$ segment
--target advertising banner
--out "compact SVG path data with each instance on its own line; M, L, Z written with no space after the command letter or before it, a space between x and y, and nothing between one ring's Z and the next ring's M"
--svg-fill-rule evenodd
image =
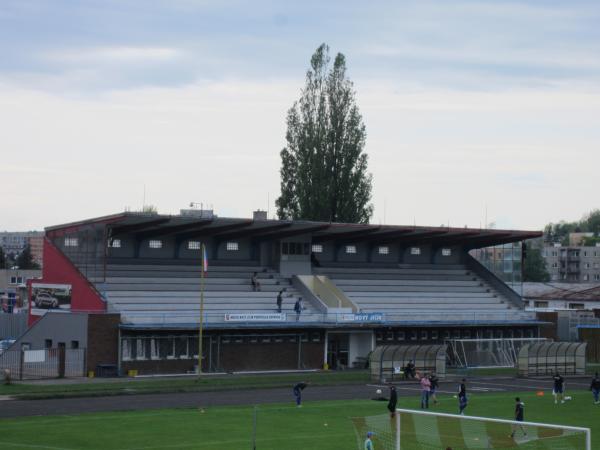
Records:
M343 314L341 319L342 321L357 322L382 322L384 319L384 313L355 313L353 314Z
M286 313L240 313L238 314L225 314L224 318L226 322L255 322L286 321Z
M32 283L31 288L31 292L30 307L32 315L44 315L47 311L68 312L71 310L71 295L72 285L62 284Z

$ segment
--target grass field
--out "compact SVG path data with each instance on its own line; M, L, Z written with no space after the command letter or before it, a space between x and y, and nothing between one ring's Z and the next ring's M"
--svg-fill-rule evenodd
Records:
M73 416L51 416L0 420L0 449L80 450L150 450L169 449L236 450L251 449L253 408L249 406L204 408L193 409L173 409L132 412L88 414ZM342 401L311 401L308 390L303 408L295 408L290 394L290 404L271 404L258 407L257 419L257 450L355 450L357 445L350 417L381 414L385 412L385 403L368 400ZM572 391L573 400L563 405L555 405L551 396L537 397L535 393L471 395L468 414L511 419L515 395L520 395L526 406L526 420L592 428L593 448L600 448L600 405L593 405L590 392ZM445 395L433 411L456 413L456 399ZM398 407L413 408L418 407L418 398L400 398Z

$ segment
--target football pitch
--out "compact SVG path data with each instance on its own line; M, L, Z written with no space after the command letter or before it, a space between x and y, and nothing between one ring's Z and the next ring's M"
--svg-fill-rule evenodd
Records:
M250 406L204 408L199 404L195 409L172 409L21 418L0 420L0 449L81 450L149 450L172 449L227 450L252 449L254 407ZM368 400L336 401L311 401L308 390L303 408L296 408L290 395L290 403L265 404L257 407L256 420L256 450L353 450L358 448L355 433L350 418L383 414L387 403ZM570 391L573 400L555 406L552 396L537 397L533 392L509 394L471 394L467 414L480 416L512 419L515 396L519 395L525 403L525 420L530 421L592 428L592 448L600 448L600 405L594 405L589 391ZM440 403L430 411L456 413L456 399L449 395L439 397ZM418 408L420 399L414 397L400 397L398 404L399 408Z

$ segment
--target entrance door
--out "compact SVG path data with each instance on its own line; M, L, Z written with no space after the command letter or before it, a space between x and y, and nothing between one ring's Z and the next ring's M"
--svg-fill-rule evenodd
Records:
M345 333L329 333L328 338L328 343L327 362L329 367L334 370L338 370L347 368L349 363L349 335Z

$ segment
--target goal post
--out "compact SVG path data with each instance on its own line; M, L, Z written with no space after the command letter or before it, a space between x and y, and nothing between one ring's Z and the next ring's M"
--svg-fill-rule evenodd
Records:
M386 414L375 416L352 418L359 449L363 450L367 432L373 433L372 438L375 450L436 450L449 448L453 450L482 449L561 450L591 450L591 430L586 428L531 422L521 422L509 420L402 409L397 409L395 419Z

